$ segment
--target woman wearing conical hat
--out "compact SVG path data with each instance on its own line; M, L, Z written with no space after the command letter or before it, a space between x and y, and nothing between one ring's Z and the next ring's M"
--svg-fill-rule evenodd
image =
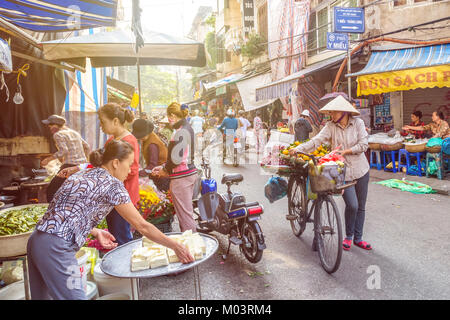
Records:
M346 172L345 181L357 181L356 185L345 189L343 196L346 205L345 212L345 216L346 236L343 242L343 249L348 251L351 247L352 241L357 246L367 250L372 250L371 245L363 240L363 229L365 218L365 208L368 190L369 176L369 172L370 166L364 153L368 148L368 134L362 119L353 117L360 114L344 97L338 96L322 108L319 112L330 115L331 119L319 133L309 141L300 145L290 152L295 153L296 151L305 152L311 152L324 143L330 143L333 150L340 147L338 152L345 158L345 162L347 166Z

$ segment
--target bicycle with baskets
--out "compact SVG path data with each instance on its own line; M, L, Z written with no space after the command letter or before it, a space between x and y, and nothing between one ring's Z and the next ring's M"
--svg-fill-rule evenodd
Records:
M306 228L307 223L314 223L314 238L313 249L318 251L319 256L323 269L330 274L338 270L341 261L342 253L342 244L343 238L341 221L338 208L333 198L333 194L340 194L343 190L356 184L356 182L344 184L345 171L346 167L341 168L337 165L327 166L326 170L326 174L317 171L317 166L318 160L314 155L300 152L298 153L307 156L313 161L314 166L308 162L304 163L293 163L288 170L279 173L289 177L287 194L288 198L288 210L289 214L286 217L290 222L292 230L295 236L300 237ZM308 186L317 197L313 200L308 200Z

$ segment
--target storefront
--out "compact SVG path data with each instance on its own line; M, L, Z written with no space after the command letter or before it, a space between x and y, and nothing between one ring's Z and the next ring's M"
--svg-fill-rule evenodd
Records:
M392 127L398 130L404 125L409 124L411 113L415 111L421 111L423 115L422 121L430 124L432 111L442 111L447 119L450 115L449 93L450 81L450 44L442 44L433 46L413 47L391 50L383 50L383 46L374 48L369 61L363 70L346 76L357 77L358 88L357 93L358 97L367 97L372 101L377 100L379 106L375 112L375 125L385 123L392 122Z

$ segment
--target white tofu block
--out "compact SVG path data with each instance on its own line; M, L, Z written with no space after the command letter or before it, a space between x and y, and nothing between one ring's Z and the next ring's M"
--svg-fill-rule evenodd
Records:
M150 267L149 261L144 259L132 258L131 261L131 271L137 271L149 269Z
M181 236L184 237L191 237L193 233L192 234L192 230L188 229L190 230L185 230L187 231L183 232Z
M178 257L175 253L175 251L169 248L167 248L167 254L169 262L170 263L180 262L180 261Z
M168 265L169 263L167 255L164 253L165 254L160 254L152 256L152 257L150 260L150 268L157 268L159 267Z
M197 233L195 234L194 234L193 238L197 247L200 247L204 255L205 253L206 255L206 245L204 239Z

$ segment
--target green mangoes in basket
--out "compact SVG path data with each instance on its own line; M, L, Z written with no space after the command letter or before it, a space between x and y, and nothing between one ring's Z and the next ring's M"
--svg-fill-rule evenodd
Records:
M47 206L31 206L26 208L6 211L2 212L0 210L0 236L13 235L30 232L34 230L36 223L40 220L47 210Z

